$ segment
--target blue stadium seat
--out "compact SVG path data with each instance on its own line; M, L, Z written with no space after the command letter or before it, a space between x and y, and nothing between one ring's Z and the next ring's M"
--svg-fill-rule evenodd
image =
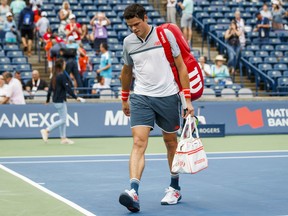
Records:
M115 11L117 13L122 12L123 13L125 9L128 5L129 4L122 5L124 4L120 4L118 5L117 5L113 7L113 11Z
M50 0L50 3L56 5L61 5L62 6L63 1L61 0Z
M255 13L259 11L257 8L253 7L249 7L244 9L246 10L245 11L250 13L253 14L257 14Z
M32 78L32 72L30 71L31 72L25 71L27 72L21 72L21 77L25 84L26 83L28 83L26 82Z
M282 44L284 45L276 45L275 50L278 51L288 51L288 45L286 45Z
M137 3L143 5L145 7L147 7L149 4L150 3L146 0L136 0Z
M57 32L59 27L59 24L51 24L50 26L53 32Z
M94 2L91 0L80 0L80 4L84 6L87 5L94 5Z
M288 70L287 64L279 63L280 64L275 64L274 66L274 70L284 71Z
M112 71L115 72L120 72L121 71L123 66L120 64L114 64L116 65L112 65Z
M166 22L164 18L155 18L157 19L153 19L153 24L157 26L165 23Z
M0 74L4 73L2 72L8 72L6 71L11 72L13 72L14 68L13 65L12 65L8 63L9 64L3 64L0 60Z
M152 19L159 18L161 18L161 16L159 12L158 11L155 11L147 13L147 16Z
M231 85L226 85L226 89L227 88L233 89L237 94L238 92L238 91L243 87L239 84L229 84Z
M110 18L111 23L112 25L119 24L123 24L122 20L118 17L113 17L115 18Z
M69 0L70 7L76 5L78 5L78 0Z
M85 17L84 18L87 16L87 13L81 10L82 11L73 11L73 13L76 17L78 22L79 22L79 18Z
M255 56L258 57L269 57L269 55L268 51L256 51Z
M18 64L20 65L16 65L15 70L18 71L23 72L27 71L31 71L31 65L29 64Z
M229 12L232 10L230 8L226 6L221 6L223 7L218 8L218 11L224 13L224 15L225 17L225 13Z
M217 19L217 23L220 24L230 24L230 20L227 18L219 18L221 19ZM228 29L228 28L229 27L225 28Z
M235 18L235 14L232 12L226 12L224 15L224 17L231 20L231 19Z
M213 85L209 87L214 90L216 97L220 97L221 95L221 91L226 87L222 85Z
M56 10L52 10L50 11L46 11L47 13L47 18L50 19L50 17L56 17L57 15L55 11Z
M105 12L106 15L109 19L114 18L118 18L116 12L114 11L109 11ZM116 1L117 1L118 0L116 0Z
M261 46L261 50L268 51L274 51L274 46L272 45L266 44L268 45L263 45Z
M282 75L280 71L272 70L273 71L268 71L267 74L268 76L276 81L278 78L282 77Z
M90 23L90 19L89 19L86 17L79 17L78 19L77 17L77 22L81 24L81 25L85 24L89 24Z
M260 70L266 72L264 71L272 70L273 69L271 64L267 64L266 63L262 64L259 64L258 67Z
M2 49L0 52L0 57L5 57L5 53Z
M212 12L211 14L210 12L210 17L215 19L224 18L224 17L223 13L219 12Z
M264 62L266 63L273 64L277 64L278 62L277 58L275 57L265 57Z
M288 71L284 71L283 73L283 77L288 77Z
M145 5L145 9L147 12L151 12L154 11L154 7L151 5L147 5L146 7Z
M288 64L288 57L282 57L284 58L280 58L279 63L284 63Z
M107 42L109 45L112 44L119 44L119 40L116 38L109 38L108 37Z
M109 0L107 1L110 6L113 7L116 5L117 5L121 4L121 0ZM106 16L108 17L110 16L107 16L107 13Z
M111 81L110 86L113 87L120 87L121 86L121 82L120 82L119 78L113 78L115 79L111 79Z
M216 6L210 6L208 7L203 7L203 11L210 13L208 14L215 13L218 11L218 10Z
M117 33L120 31L125 31L129 28L124 24L115 24L114 23L113 28Z
M270 38L269 40L269 44L278 45L280 45L282 43L280 39L278 38Z
M16 51L20 50L19 46L14 44L9 44L11 45L4 45L3 49L5 52L10 51Z
M12 64L18 64L16 65L21 64L27 64L28 62L26 57L17 57L12 59Z
M95 65L99 65L100 63L100 59L101 61L100 57L94 57L90 59L90 63L94 66Z
M45 12L50 11L54 10L54 6L56 5L52 4L44 4L41 6L41 10L43 11L47 11Z
M246 12L242 13L241 12L241 16L244 20L248 19L252 19L254 17L250 14L252 13Z
M11 59L17 57L23 57L24 55L22 51L7 51L6 56L10 58Z
M119 31L117 35L118 35L118 39L121 41L124 41L122 40L126 37L130 34L132 33L129 31Z
M248 45L246 48L246 50L255 51L259 51L260 49L259 45ZM261 50L262 50L262 49L261 48Z
M215 78L205 77L204 80L204 84L206 87L210 87L215 85L216 83L214 79Z
M88 86L88 80L91 79L95 79L96 77L96 72L85 72L83 75L83 82L84 86Z
M245 58L249 58L254 56L254 52L250 50L243 50L241 54L241 56Z
M91 11L95 13L94 15L95 15L97 11L97 7L94 5L85 5L83 8L84 11L89 12Z
M203 0L203 1L198 2L198 5L202 7L206 7L210 6L210 2L208 1Z
M123 46L120 44L113 44L109 46L109 50L112 52L121 51L123 50Z
M109 5L102 5L98 7L98 11L104 12L108 11L112 11L112 7Z
M0 64L5 64L3 65L7 64L6 65L11 63L10 58L6 57L2 57L4 58L0 58Z
M263 61L261 57L251 57L249 58L249 62L251 62L253 64L257 65L263 63Z
M270 56L275 57L279 57L277 58L282 57L284 56L284 55L282 51L271 51L270 54Z
M111 63L114 64L119 64L119 62L118 58L114 57L114 59L113 57Z
M247 32L247 38L251 38L252 39L257 38L258 40L259 36L259 32L255 32L251 31L253 32Z
M108 31L108 38L118 38L118 36L116 32L117 31L111 30L113 31Z
M99 6L105 5L106 6L107 5L107 1L105 0L94 0L94 5ZM98 10L101 11L103 10Z
M60 21L58 17L50 17L49 20L50 24L60 24Z

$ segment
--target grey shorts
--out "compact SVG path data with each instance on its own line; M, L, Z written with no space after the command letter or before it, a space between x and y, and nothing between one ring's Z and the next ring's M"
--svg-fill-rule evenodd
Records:
M170 133L176 132L180 127L180 121L179 102L180 102L178 94L170 96L164 97L152 97L140 95L132 94L130 97L130 111L131 115L130 120L132 128L138 126L145 126L153 128L155 123L164 131Z
M181 19L181 28L188 27L192 28L192 14L189 14L183 13Z

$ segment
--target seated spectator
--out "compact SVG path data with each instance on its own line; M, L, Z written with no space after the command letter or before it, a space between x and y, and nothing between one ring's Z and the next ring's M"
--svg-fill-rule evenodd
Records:
M97 76L97 83L94 84L92 88L93 88L91 93L94 95L99 95L102 88L103 89L110 89L110 86L105 84L105 78L102 76Z
M109 86L110 86L112 75L112 68L111 66L112 62L110 54L108 50L108 46L106 43L102 43L100 44L101 58L99 68L96 72L105 78L105 84Z
M105 13L98 12L100 13L96 13L96 15L91 19L90 24L93 28L93 33L94 39L93 37L94 43L94 50L96 51L96 55L100 53L100 45L101 43L105 43L107 44L108 33L107 30L107 26L111 24L110 20L105 16Z
M235 14L235 18L236 24L238 28L241 32L241 36L240 34L239 38L242 50L244 48L245 48L246 41L245 36L245 23L243 19L241 17L241 12L238 10L236 10Z
M256 13L257 20L255 29L254 30L256 33L258 30L259 34L259 38L258 42L264 44L269 42L269 36L270 26L269 19L265 17L262 16L260 12Z
M7 85L5 83L4 78L1 74L0 76L0 104L3 104L7 102L5 99L7 98Z
M39 71L35 70L33 70L32 73L32 79L28 81L25 88L29 93L33 95L33 94L39 90L43 90L48 91L48 85L44 79L43 81L40 77Z
M228 61L228 65L230 73L234 74L235 72L236 66L237 66L241 48L239 38L242 33L243 32L239 29L238 28L235 20L232 20L229 28L225 33L225 39L228 45L228 47L227 51L229 60Z
M89 43L89 45L92 40L93 42L93 36L94 35L90 34L89 35L88 26L85 24L82 25L82 29L81 40L82 44L86 44Z
M14 19L16 24L17 30L18 28L18 24L19 20L20 12L25 8L26 4L24 0L13 0L10 5L10 8L13 15L14 15Z
M73 36L77 44L81 43L81 37L82 31L81 26L80 24L76 22L76 16L73 14L72 13L69 17L70 23L67 24L65 28L67 40L69 36Z
M283 25L284 20L283 19L286 15L286 11L282 8L278 0L273 0L272 3L272 28L275 30L280 30L284 29L284 23Z
M65 28L69 22L70 22L69 17L72 13L71 8L70 10L70 5L68 1L63 1L62 7L60 11L59 10L59 14L60 24L58 29L58 33L60 37L66 37L66 33Z
M18 104L25 104L24 94L23 93L22 86L19 80L13 77L12 73L8 72L4 72L3 75L5 82L7 85L7 93L3 103Z
M50 24L49 20L47 18L47 14L44 10L42 13L41 11L41 18L37 21L36 25L36 29L37 29L41 38L42 38L47 31L48 28Z
M7 6L7 0L1 0L0 11L0 29L1 31L4 27L4 23L6 20L6 15L9 11L10 13L10 8L8 4Z
M272 24L272 14L268 7L267 3L264 3L262 7L262 10L260 12L262 16L268 18L270 22L271 26Z
M79 64L80 70L79 72L81 77L83 77L83 75L87 70L87 65L89 65L89 58L86 53L86 51L83 46L83 44L79 44L79 58L78 62Z
M4 29L2 29L6 32L5 37L5 42L8 43L17 43L17 33L16 24L13 19L13 16L11 12L8 12L6 15L7 19L4 23Z
M232 82L229 74L228 69L226 65L224 65L225 60L222 55L217 55L215 59L215 64L211 66L211 75L217 83L222 84L232 84Z
M22 86L22 89L25 90L25 84L21 76L21 72L20 71L16 71L14 74L14 78L18 79L20 82Z
M200 56L198 60L199 62L198 61L199 66L201 69L203 76L204 77L211 77L211 69L209 64L206 64L206 57L204 56Z

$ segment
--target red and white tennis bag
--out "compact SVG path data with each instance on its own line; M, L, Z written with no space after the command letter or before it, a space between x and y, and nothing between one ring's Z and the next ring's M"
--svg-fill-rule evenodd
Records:
M161 25L156 28L157 35L165 51L166 58L170 64L175 80L178 85L180 92L182 88L180 81L178 72L176 66L174 62L174 57L173 57L170 44L164 31L164 29L168 29L172 32L181 51L181 54L188 71L188 75L190 80L190 84L191 100L196 100L201 97L204 87L204 82L202 72L199 66L197 61L191 53L190 48L181 31L177 25L171 23L167 23Z

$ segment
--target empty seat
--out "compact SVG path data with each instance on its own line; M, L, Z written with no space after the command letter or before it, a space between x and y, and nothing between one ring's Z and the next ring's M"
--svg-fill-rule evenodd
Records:
M227 88L233 89L236 93L243 87L239 84L229 84L231 85L226 85L226 89Z
M12 59L12 64L27 64L27 58L25 57L17 57Z
M288 51L288 45L276 45L275 50L278 51Z
M280 39L278 38L270 38L269 40L269 44L277 45L282 43Z
M16 51L20 50L19 46L15 44L11 44L9 45L4 45L3 49L5 52L10 51Z
M288 64L288 57L282 57L284 58L280 58L279 63L284 63Z
M251 89L249 88L241 88L238 92L238 97L241 98L252 98L253 97L253 93Z
M25 72L30 71L31 71L31 67L30 64L18 64L20 65L16 65L15 70L17 71L24 72L27 71Z
M278 63L278 61L276 57L265 57L264 60L265 63L274 64Z
M271 51L270 54L270 56L275 57L283 57L283 55L284 55L282 51Z
M0 62L1 66L2 64L6 64L6 65L11 63L10 58L6 57L2 57L1 59L0 57Z
M263 62L261 57L251 57L249 58L249 62L251 62L251 63L256 65L262 63Z
M120 72L121 71L123 66L120 64L116 64L112 65L112 71L115 72Z
M23 57L24 56L22 51L8 51L6 54L7 57L12 58L19 57Z
M157 19L153 19L153 24L157 26L158 25L164 24L166 22L164 18L155 18Z
M224 88L221 92L221 96L224 98L236 98L236 93L233 89L229 88Z
M246 50L255 51L259 51L260 49L259 45L248 45L246 48Z
M206 77L204 79L204 84L207 88L208 87L212 86L216 84L214 78Z
M272 65L270 64L263 63L265 64L259 64L258 67L260 70L265 71L272 70Z
M112 11L112 9L110 5L102 5L98 7L98 11L106 12L107 11Z
M222 85L213 85L215 86L211 86L210 89L213 89L215 93L215 95L218 96L216 97L221 96L221 91L226 87Z
M273 71L268 71L267 74L269 77L275 80L276 80L281 77L282 77L282 75L280 71L272 70Z
M250 50L244 50L243 52L242 50L241 56L245 58L249 58L254 56L254 52Z
M148 17L152 19L159 18L161 17L160 13L157 11L152 11L154 12L149 12L147 15Z
M288 71L284 71L283 73L283 77L288 77Z
M110 89L101 89L100 92L100 99L111 99L115 97L114 92Z
M213 89L209 88L204 88L203 93L203 97L206 98L216 98L215 91Z
M274 66L274 70L276 70L283 71L288 70L287 65L288 64L284 64L280 63L281 64L275 64Z
M256 51L255 56L258 57L269 57L269 55L268 51Z
M1 64L0 62L0 74L2 74L4 72L9 71L7 72L12 72L14 69L13 65L7 64Z
M118 51L122 51L123 50L123 46L120 44L111 44L109 49L111 49L109 50L113 52Z
M261 50L270 51L274 51L274 46L272 45L262 45L261 48Z

